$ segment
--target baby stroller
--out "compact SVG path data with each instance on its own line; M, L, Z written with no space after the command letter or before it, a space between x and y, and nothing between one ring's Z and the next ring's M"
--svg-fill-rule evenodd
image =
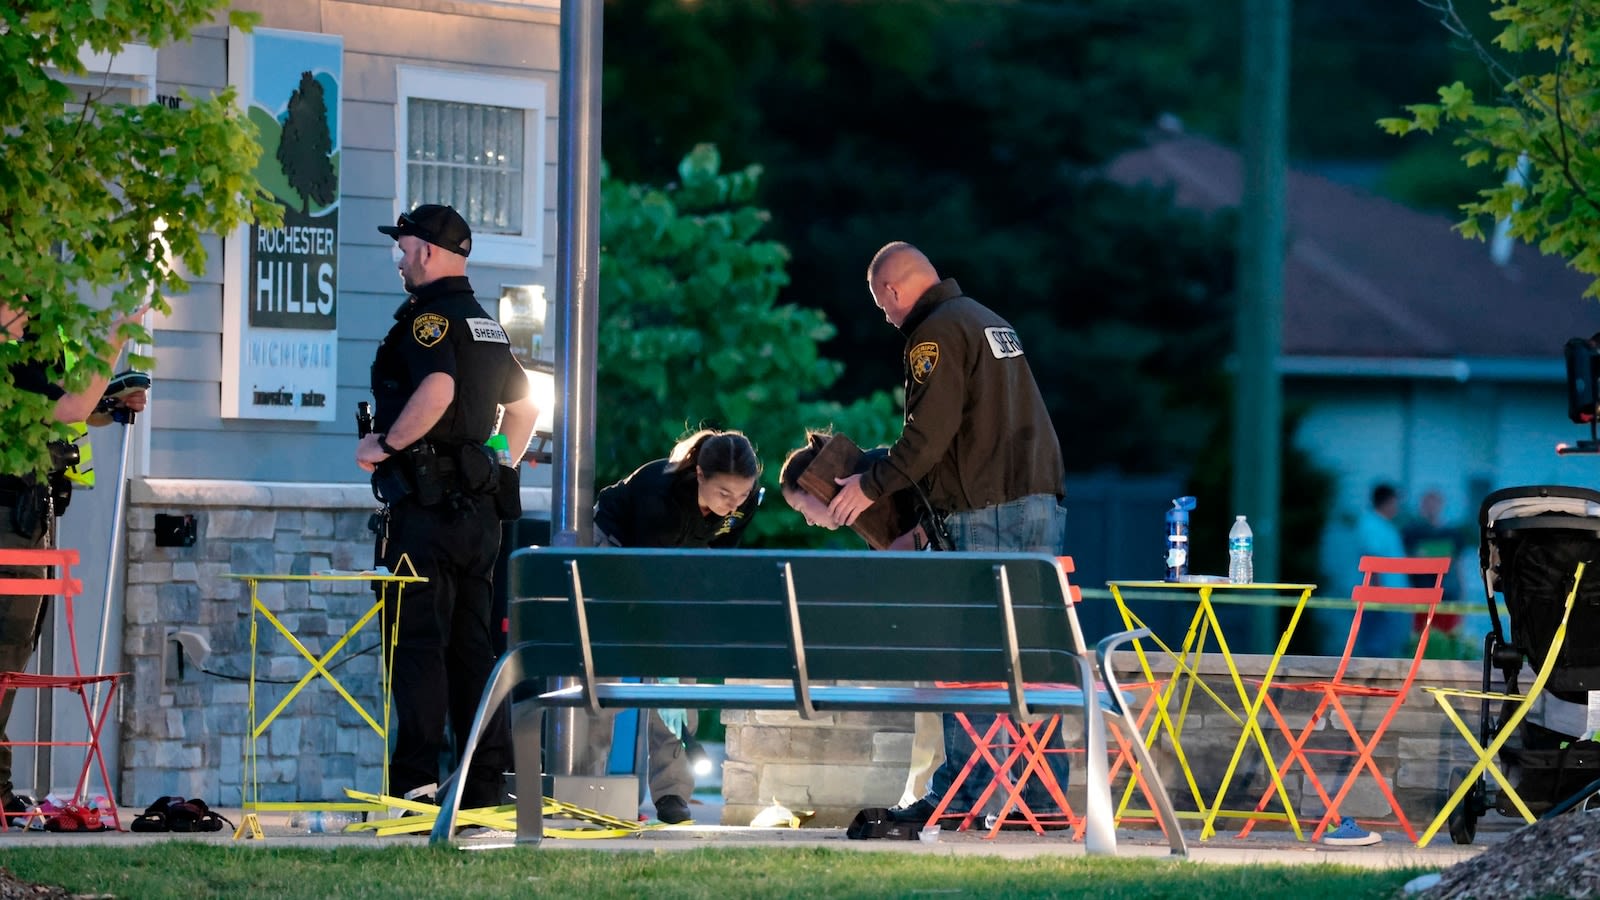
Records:
M1600 555L1600 492L1569 486L1526 486L1498 490L1486 496L1479 510L1480 562L1492 628L1484 640L1483 691L1490 691L1493 668L1501 671L1507 693L1514 694L1524 661L1536 670L1543 664L1561 619L1578 562L1589 562L1570 618L1566 640L1547 684L1544 724L1522 723L1520 731L1500 752L1499 760L1532 814L1544 816L1566 811L1600 788L1600 745L1580 740L1588 691L1600 689ZM1492 807L1507 815L1517 815L1498 790L1491 799L1488 780L1481 777L1447 821L1453 842L1470 845L1476 834L1476 820ZM1487 746L1514 709L1512 703L1481 703L1478 738ZM1495 598L1497 591L1504 597L1510 628L1508 641ZM1450 788L1453 792L1468 770L1452 773Z

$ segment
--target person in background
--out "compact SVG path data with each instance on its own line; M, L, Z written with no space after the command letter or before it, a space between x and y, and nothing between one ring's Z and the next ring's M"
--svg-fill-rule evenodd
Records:
M1363 511L1357 522L1356 532L1360 556L1402 557L1407 554L1397 521L1401 508L1399 490L1387 483L1380 483L1373 488L1369 508ZM1411 634L1412 619L1409 613L1367 611L1364 615L1354 653L1359 656L1382 658L1398 657L1406 653ZM1375 584L1390 587L1408 587L1411 583L1406 576L1393 573L1375 575Z
M867 269L868 292L886 320L904 335L905 411L903 430L885 457L872 463L866 472L839 479L841 489L828 506L836 524L849 525L879 498L918 483L948 527L956 550L1061 553L1065 530L1064 465L1057 435L1015 329L998 314L966 295L954 279L942 278L923 252L907 242L892 242L877 250ZM928 793L912 804L889 810L896 821L925 824L975 748L952 713L945 716L945 762L932 778ZM993 720L991 715L970 715L969 719L981 734ZM1063 769L1057 780L1065 787L1065 754L1051 756Z
M667 458L646 463L622 480L600 490L595 503L593 543L595 547L736 548L758 507L762 496L756 484L762 469L753 444L740 432L705 429L679 440ZM649 786L658 819L671 825L693 820L688 802L695 788L682 735L692 733L697 725L695 710L646 710L641 713L646 722ZM588 718L588 738L574 762L575 774L605 775L613 740L615 709Z
M34 549L54 546L55 518L63 512L72 486L62 475L67 467L56 463L49 478L42 481L31 472L18 469L0 471L0 549ZM50 401L49 420L65 424L109 425L104 402L108 377L96 373L82 390L69 394L52 376L52 369L65 369L65 360L53 366L39 360L10 365L8 373L12 390L42 395ZM0 596L0 671L19 672L25 670L37 645L48 607L44 596ZM0 814L24 813L35 805L31 798L14 793L11 746L0 743ZM0 301L0 342L32 342L27 311ZM125 324L137 322L147 309L142 307L112 323L105 363L115 362L127 340L119 334ZM48 578L43 567L0 565L0 578ZM147 392L140 388L124 394L114 402L136 413L147 408ZM17 691L9 690L0 699L0 742L9 740L5 732ZM21 824L23 817L13 817L12 824Z
M1416 557L1446 557L1455 562L1473 542L1464 526L1444 520L1445 498L1438 489L1427 489L1420 497L1418 503L1418 517L1401 528L1402 539L1408 555ZM1461 633L1462 618L1461 614L1437 613L1432 627L1442 641L1436 648L1430 639L1429 657L1456 658L1462 650L1477 653L1479 641ZM1454 569L1443 578L1441 603L1452 604L1461 601L1461 580ZM1413 576L1413 586L1432 586L1432 576ZM1414 632L1419 632L1426 614L1414 614Z

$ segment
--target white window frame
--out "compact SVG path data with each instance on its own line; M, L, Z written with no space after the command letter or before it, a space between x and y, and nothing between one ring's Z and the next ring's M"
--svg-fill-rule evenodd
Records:
M55 79L74 88L91 92L126 90L130 94L124 102L136 105L152 102L156 95L157 49L141 43L128 43L116 54L95 51L87 44L80 47L78 52L79 62L87 69L84 74L70 74L51 67L49 71Z
M523 211L523 230L521 234L473 234L471 262L537 268L543 263L546 82L539 79L493 75L407 66L397 66L395 214L407 211L408 129L409 100L418 99L457 102L524 110Z

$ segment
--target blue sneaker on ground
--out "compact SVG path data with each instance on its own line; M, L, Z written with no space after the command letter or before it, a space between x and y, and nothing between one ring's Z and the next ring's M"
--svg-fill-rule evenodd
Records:
M1331 846L1365 846L1378 843L1383 840L1382 835L1362 827L1351 817L1346 816L1341 819L1337 827L1330 829L1322 834L1321 843Z

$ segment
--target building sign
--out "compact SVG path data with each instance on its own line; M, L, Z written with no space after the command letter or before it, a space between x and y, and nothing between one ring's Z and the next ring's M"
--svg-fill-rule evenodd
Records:
M232 418L332 421L335 417L338 336L337 308L342 76L342 37L259 28L249 34L231 29L229 51L230 83L237 88L249 119L256 125L263 152L256 173L263 187L284 210L281 227L247 226L229 237L226 253L230 268L225 279L224 356L222 416Z

